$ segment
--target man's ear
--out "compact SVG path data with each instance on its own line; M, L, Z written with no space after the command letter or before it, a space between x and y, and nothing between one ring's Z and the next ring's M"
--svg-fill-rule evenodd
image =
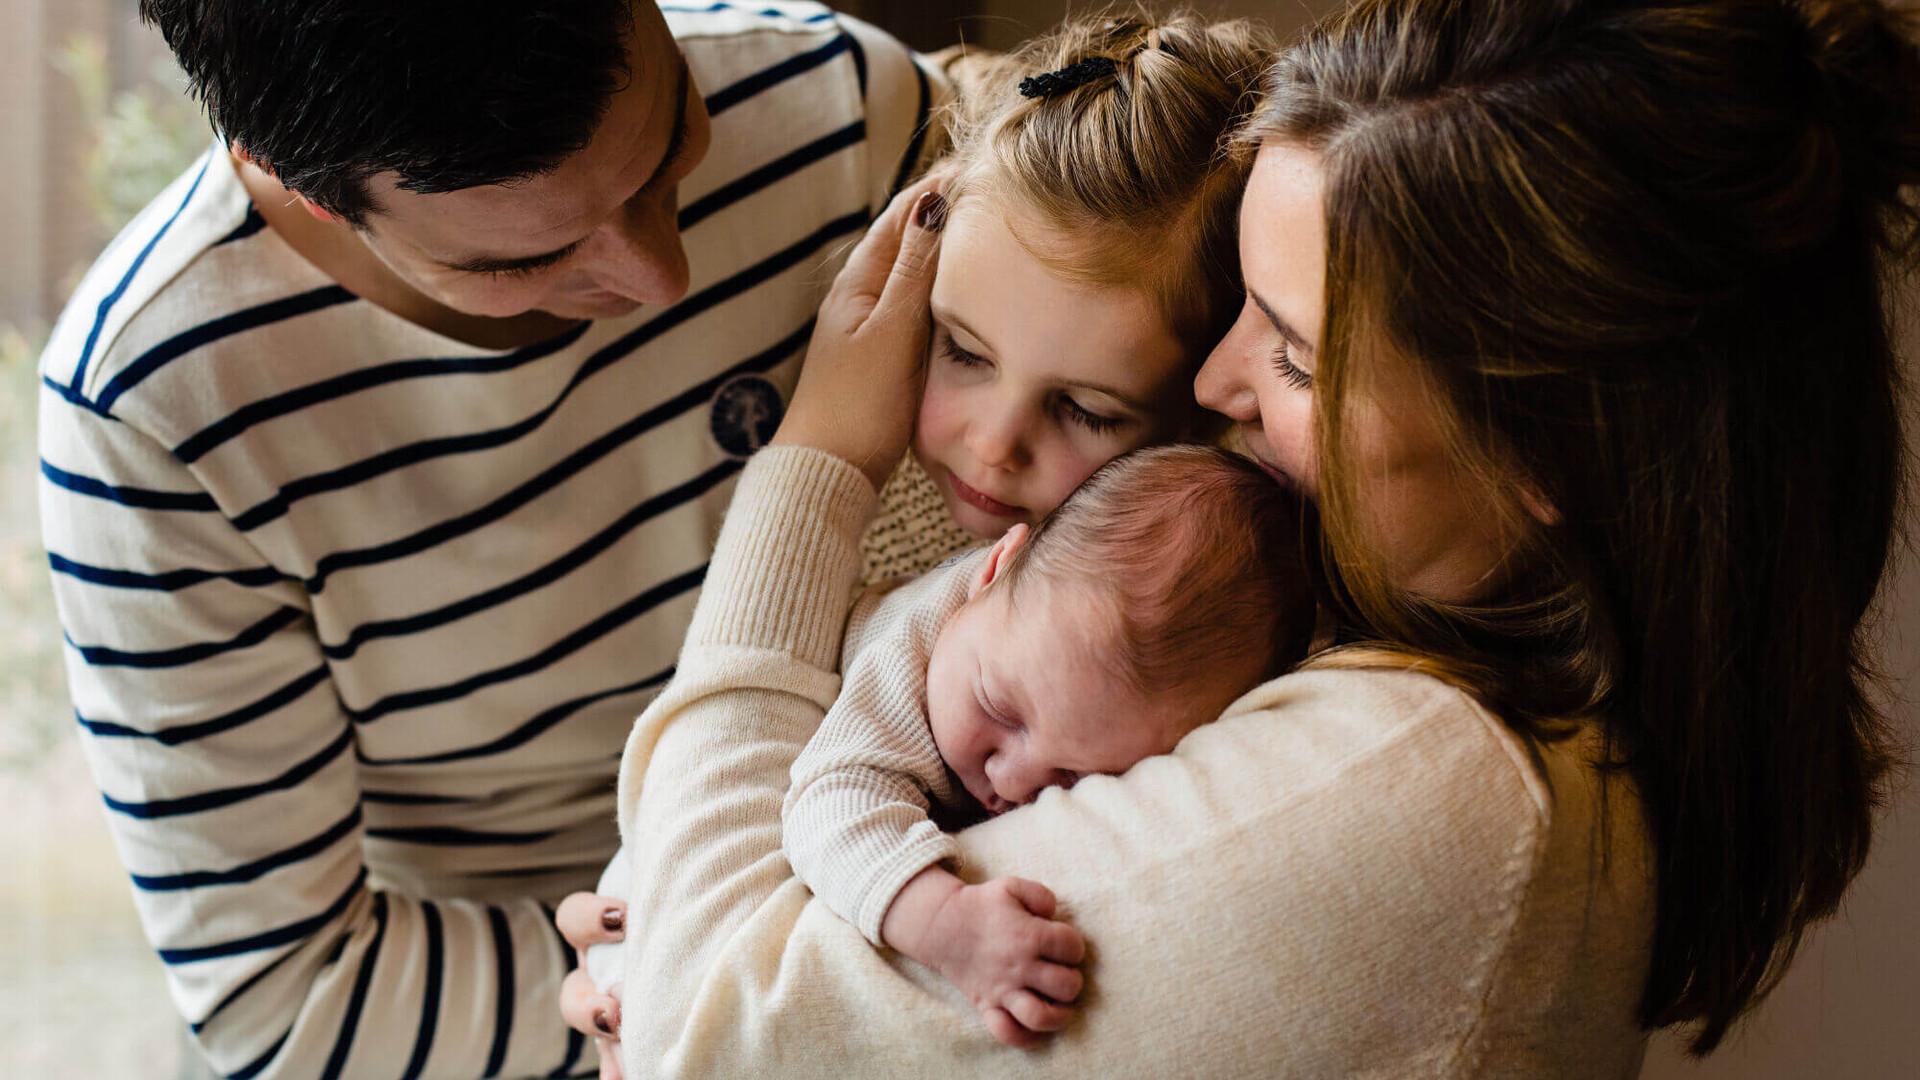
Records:
M969 587L968 599L971 600L1001 575L1007 565L1007 561L1024 543L1030 534L1029 526L1023 522L1013 526L994 544L976 572Z
M329 224L337 224L345 221L340 216L318 205L302 194L289 191L308 213L317 220ZM249 166L258 169L278 182L278 177L263 167L239 144L229 144L230 153L238 160Z

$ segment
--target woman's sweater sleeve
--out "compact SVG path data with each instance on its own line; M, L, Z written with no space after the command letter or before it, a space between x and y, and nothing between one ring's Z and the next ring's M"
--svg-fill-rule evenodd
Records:
M870 944L795 880L781 852L780 811L790 769L836 693L833 656L872 491L852 468L816 452L774 448L754 460L743 477L676 680L636 726L622 770L621 818L634 878L622 1046L629 1077L1174 1076L1475 1075L1474 1048L1542 852L1551 803L1522 743L1458 692L1416 674L1336 671L1293 675L1262 686L1167 756L1146 760L1122 778L1094 777L962 833L962 859L978 876L1021 875L1050 885L1091 944L1077 1023L1036 1052L998 1046L957 992L929 970Z

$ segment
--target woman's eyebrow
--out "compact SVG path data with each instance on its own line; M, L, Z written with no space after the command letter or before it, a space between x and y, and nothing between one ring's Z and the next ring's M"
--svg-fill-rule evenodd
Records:
M1314 346L1298 331L1277 314L1267 301L1249 287L1248 295L1268 319L1278 333L1293 346L1304 352L1311 353L1315 352Z

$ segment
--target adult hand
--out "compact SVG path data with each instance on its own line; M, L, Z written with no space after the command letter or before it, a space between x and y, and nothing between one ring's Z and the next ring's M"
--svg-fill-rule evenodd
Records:
M822 449L858 466L878 490L909 445L920 394L930 331L928 303L937 258L939 229L945 220L945 200L938 192L939 178L927 178L899 193L853 251L824 300L798 385L773 442Z
M619 1051L620 1003L617 997L600 992L585 968L584 960L564 978L560 995L560 1009L565 1023L593 1039L599 1056L601 1080L623 1080ZM556 912L556 923L563 937L581 958L594 945L616 942L624 939L626 907L623 901L581 891L565 898Z

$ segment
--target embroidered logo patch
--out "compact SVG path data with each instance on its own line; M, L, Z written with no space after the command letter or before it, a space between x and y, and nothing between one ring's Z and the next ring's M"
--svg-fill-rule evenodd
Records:
M714 442L728 455L737 458L748 458L771 440L784 414L784 403L778 390L768 379L755 375L741 375L723 384L716 393L711 403L709 425Z

